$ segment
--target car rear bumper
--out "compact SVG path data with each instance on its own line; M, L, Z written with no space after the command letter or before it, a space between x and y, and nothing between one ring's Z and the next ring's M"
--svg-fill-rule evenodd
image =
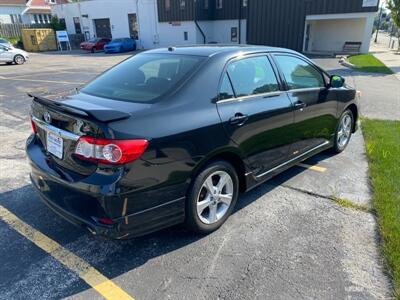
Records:
M125 178L120 175L108 178L102 177L100 181L89 179L97 175L95 174L77 182L70 182L60 177L50 166L44 154L34 142L35 138L31 136L28 140L26 150L31 169L30 177L33 185L46 205L59 215L71 223L83 228L93 234L115 239L129 238L147 234L157 230L183 222L184 218L184 211L185 197L172 198L178 196L185 187L181 185L173 188L148 191L119 194L119 182ZM104 224L98 221L102 218L111 219L112 224ZM112 187L116 190L111 191ZM155 201L156 197L160 200Z

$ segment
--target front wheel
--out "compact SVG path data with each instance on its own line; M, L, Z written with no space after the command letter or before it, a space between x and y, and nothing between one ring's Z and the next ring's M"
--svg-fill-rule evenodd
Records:
M333 149L336 153L340 153L343 152L349 143L351 138L352 132L353 130L354 118L353 114L351 110L346 110L342 115L339 121L339 123L337 127L335 135L335 139Z
M15 64L20 65L24 64L25 60L25 58L21 55L16 55L14 58L14 60Z
M232 212L235 206L238 197L239 189L239 181L234 167L230 164L224 161L217 161L210 164L196 177L188 194L186 205L186 225L191 229L202 234L210 233L216 230L225 222Z

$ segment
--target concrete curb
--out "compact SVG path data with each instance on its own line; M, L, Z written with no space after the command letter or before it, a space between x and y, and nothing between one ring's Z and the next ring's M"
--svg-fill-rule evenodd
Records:
M342 56L339 61L340 64L346 67L351 68L355 68L355 65L351 64L347 59L347 57L343 56Z

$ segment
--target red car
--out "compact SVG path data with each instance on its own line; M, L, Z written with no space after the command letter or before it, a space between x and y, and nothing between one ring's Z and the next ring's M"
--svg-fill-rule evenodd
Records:
M104 46L112 40L108 38L95 38L88 41L80 43L80 48L84 50L90 51L93 53L96 51L103 50Z

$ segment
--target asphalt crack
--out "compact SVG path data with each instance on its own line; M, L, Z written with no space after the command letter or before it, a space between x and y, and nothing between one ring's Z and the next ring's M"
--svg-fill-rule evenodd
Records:
M307 195L324 199L332 201L337 204L343 207L348 208L367 213L375 214L375 210L369 206L357 204L352 201L348 199L335 197L336 196L330 196L324 195L310 191L303 189L298 188L283 184L282 187L302 193Z

